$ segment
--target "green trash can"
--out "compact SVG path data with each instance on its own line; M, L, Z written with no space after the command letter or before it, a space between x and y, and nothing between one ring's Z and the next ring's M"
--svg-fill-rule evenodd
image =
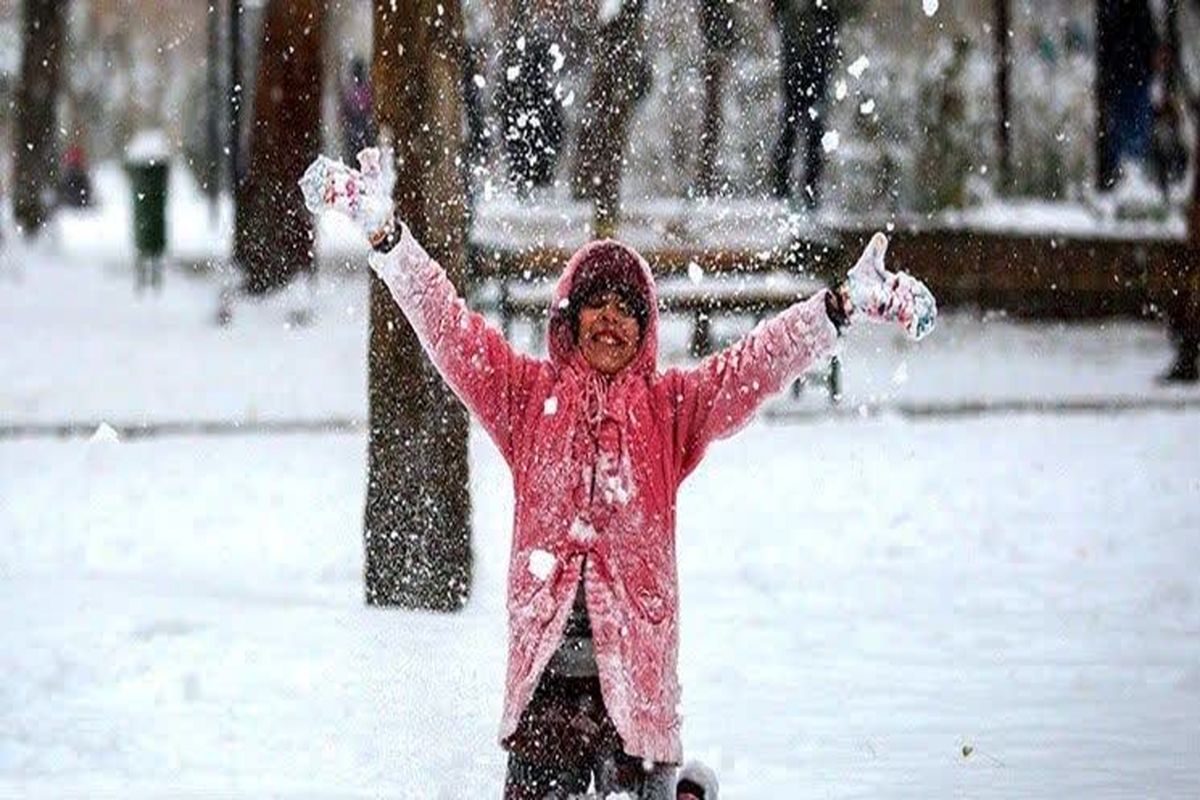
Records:
M134 236L137 253L140 258L161 258L166 248L166 223L165 214L167 194L168 165L164 163L130 163L127 167L134 197L133 212Z
M137 266L137 285L139 289L148 285L161 286L161 262L166 250L167 238L166 212L169 172L169 149L164 135L156 131L138 133L127 150L126 170L130 180L133 204L133 229Z

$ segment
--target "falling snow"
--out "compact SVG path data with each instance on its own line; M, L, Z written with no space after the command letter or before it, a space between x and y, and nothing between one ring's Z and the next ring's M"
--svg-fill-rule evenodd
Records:
M229 46L221 48L220 99L206 96L206 21L171 16L205 4L160 4L162 25L125 25L119 59L86 11L72 10L64 80L70 113L31 139L8 125L5 168L82 145L97 202L90 209L56 208L47 237L26 239L0 208L0 501L4 696L0 796L159 796L176 785L201 795L290 794L459 798L495 796L506 766L493 732L504 670L508 580L550 582L568 557L513 541L508 455L473 421L468 446L475 586L461 615L381 614L362 606L363 493L374 402L367 349L402 325L371 306L363 226L327 214L305 236L318 269L265 297L245 298L230 175L249 176L257 129L256 104L281 94L256 74L266 2L246 3L244 75L228 74ZM912 796L1037 797L1134 796L1195 797L1194 736L1186 710L1200 706L1197 630L1197 418L1194 391L1154 384L1173 347L1156 320L1041 321L963 310L922 344L854 321L837 361L769 400L746 430L714 450L679 494L680 662L686 749L717 765L732 797L889 796L901 774ZM678 253L657 276L664 301L658 367L694 369L692 313L667 313L675 301L762 293L785 304L841 278L861 230L901 231L894 252L915 276L961 253L907 246L924 233L1050 240L1059 253L1074 239L1169 249L1186 240L1186 185L1164 189L1132 162L1111 196L1095 191L1095 4L1025 5L1012 29L1012 186L1000 185L990 6L922 4L839 16L822 75L788 97L780 7L839 10L840 0L744 4L708 3L734 35L714 81L698 17L663 1L643 6L647 80L621 73L617 85L638 95L619 162L617 238ZM532 3L528 28L478 3L437 3L431 23L460 43L464 148L431 134L432 154L401 163L401 179L432 160L461 168L465 194L442 199L470 221L437 246L484 256L552 252L546 270L519 264L508 277L460 284L523 354L544 359L557 266L596 231L595 204L574 182L583 135L596 111L593 75L621 49L596 53L594 31L642 5L601 0L590 4ZM340 4L317 108L334 110L318 136L329 156L353 164L340 102L350 57L372 52L371 16L405 9L392 1ZM169 164L166 286L155 296L133 296L134 219L155 197L129 185L127 162ZM600 460L590 482L597 503L620 505L646 491L628 460ZM0 102L15 122L23 32L0 13ZM590 511L552 521L564 552L606 547L612 534ZM769 309L710 317L713 350L739 340ZM291 178L268 191L271 220L306 221ZM568 426L580 408L552 393L541 404L544 425ZM1121 301L1137 307L1149 269L1138 261ZM536 302L534 316L499 319L503 298ZM1195 15L1181 11L1185 66L1194 63ZM786 117L797 123L790 163L776 167ZM712 87L720 100L717 139L702 136ZM209 149L207 108L222 106L219 140ZM225 135L229 100L240 102L241 133ZM803 637L777 623L802 610ZM389 191L372 219L395 219ZM1058 277L1035 295L1067 296ZM971 275L990 275L971 244ZM731 393L761 387L755 379L729 383ZM206 10L224 25L225 4Z

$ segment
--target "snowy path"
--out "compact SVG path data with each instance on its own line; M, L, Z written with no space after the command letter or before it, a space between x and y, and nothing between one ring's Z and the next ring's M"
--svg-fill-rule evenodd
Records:
M894 419L819 422L803 426L757 425L717 448L682 493L680 511L685 744L720 770L727 798L1184 797L1200 795L1200 571L1200 413L1179 412L1060 417L1022 416L910 423ZM467 612L449 617L370 610L361 605L359 532L366 444L360 435L171 438L116 444L39 440L0 442L0 636L0 796L216 796L474 798L497 797L504 761L492 738L499 714L504 638L502 589L511 503L507 478L496 451L476 436L472 448L478 584ZM849 503L866 485L878 501L858 512Z

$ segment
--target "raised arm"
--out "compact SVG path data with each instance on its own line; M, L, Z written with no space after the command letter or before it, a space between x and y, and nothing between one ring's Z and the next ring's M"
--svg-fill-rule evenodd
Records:
M430 257L405 226L401 226L398 242L386 252L371 254L370 264L408 319L430 359L454 392L479 420L507 459L511 453L513 426L521 417L528 389L542 363L516 352L499 331L480 314L469 309L440 265Z
M664 383L676 402L675 433L680 477L690 473L699 462L710 442L733 434L747 423L764 400L777 392L819 360L832 353L838 333L826 310L827 292L823 291L760 324L745 337L727 349L706 358L693 368L668 372Z
M392 217L390 154L369 149L360 154L361 173L336 162L318 158L301 182L309 208L315 211L330 209L344 213L360 224L375 250L368 261L405 315L433 364L462 402L475 415L508 460L512 453L513 427L521 417L529 387L542 363L516 352L503 337L482 315L469 309L442 268L413 237L407 227Z
M889 272L884 265L888 242L883 234L875 234L843 284L835 290L827 290L795 305L757 327L734 346L706 359L693 369L668 373L665 384L676 402L675 434L680 476L686 476L698 463L710 441L731 435L748 422L759 405L812 365L832 352L839 332L860 316L872 322L898 324L915 341L932 331L936 318L936 302L928 288L909 274Z

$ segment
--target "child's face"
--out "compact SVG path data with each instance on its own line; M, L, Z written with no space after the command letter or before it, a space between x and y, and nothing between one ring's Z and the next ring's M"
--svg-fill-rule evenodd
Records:
M625 368L635 356L640 342L640 326L630 309L616 292L607 291L589 297L579 310L579 322L578 345L586 362L593 368L605 375L613 375Z

